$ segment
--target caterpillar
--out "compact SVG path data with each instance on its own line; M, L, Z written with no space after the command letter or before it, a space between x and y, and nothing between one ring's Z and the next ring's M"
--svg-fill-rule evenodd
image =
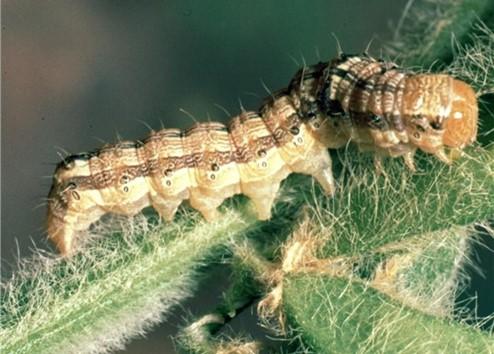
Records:
M226 125L217 122L199 123L184 131L169 129L151 132L147 138L136 142L127 141L105 146L96 151L69 156L57 165L48 199L47 233L62 255L72 254L78 235L107 212L132 216L151 204L166 221L171 221L180 204L186 200L210 222L219 216L218 207L225 199L237 194L244 194L253 202L259 219L268 220L281 182L292 172L313 176L330 197L336 192L328 149L337 149L351 142L364 151L373 151L377 169L383 156L402 157L409 168L414 169L413 156L417 149L434 155L445 163L452 163L444 147L461 150L476 140L478 111L475 93L469 85L448 75L408 73L393 63L366 56L340 54L336 59L300 69L286 88L275 93L265 101L257 112L243 110Z

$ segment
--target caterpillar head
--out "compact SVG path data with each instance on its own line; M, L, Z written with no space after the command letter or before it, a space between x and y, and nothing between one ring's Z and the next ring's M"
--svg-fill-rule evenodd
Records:
M416 75L408 78L404 96L404 110L408 134L413 144L427 152L435 152L439 146L462 149L476 141L478 117L478 109L475 93L469 85L448 75Z
M445 145L449 147L462 148L473 143L476 139L478 120L478 108L476 96L474 90L467 84L459 80L453 80L451 97L452 98L450 115L444 120L444 132L443 141Z

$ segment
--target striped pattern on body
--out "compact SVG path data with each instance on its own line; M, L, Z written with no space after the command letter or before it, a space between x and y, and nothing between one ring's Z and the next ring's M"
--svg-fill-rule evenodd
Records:
M180 204L186 200L209 221L218 217L217 207L226 199L236 194L244 194L252 200L260 219L268 219L281 181L294 171L313 176L330 196L335 190L328 148L339 148L352 141L362 150L372 150L375 154L378 169L381 156L403 156L407 165L413 169L413 155L417 149L433 154L445 162L451 162L444 150L445 146L461 149L475 140L477 125L477 104L474 92L467 84L446 75L406 73L394 64L364 56L341 55L328 63L320 63L297 72L287 88L280 91L267 100L258 112L242 112L226 125L217 122L199 123L184 131L169 129L153 132L141 141L108 145L95 152L69 156L57 166L49 196L47 226L48 234L62 254L70 254L75 250L78 233L85 230L105 213L133 215L151 204L165 220L172 220Z
M281 181L294 171L314 176L330 195L335 191L331 173L331 162L326 147L311 135L297 113L288 95L276 98L261 109L261 116L253 112L243 112L229 122L228 126L216 122L208 123L199 123L184 131L169 128L153 133L141 143L127 142L107 146L93 153L72 156L60 163L55 172L53 185L49 196L48 233L62 253L67 254L73 250L77 232L86 230L92 223L108 212L126 215L134 215L149 205L153 206L165 220L171 220L182 201L187 199L192 207L200 211L207 220L214 220L218 215L217 208L227 197L242 193L252 199L260 219L269 219L270 211Z

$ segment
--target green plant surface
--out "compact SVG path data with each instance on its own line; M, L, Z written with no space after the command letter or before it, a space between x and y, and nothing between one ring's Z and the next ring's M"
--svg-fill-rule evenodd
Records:
M358 281L315 276L296 276L285 279L283 302L291 323L315 352L320 353L488 353L494 352L494 337L471 327L448 320L438 319L406 307Z
M74 352L118 348L130 336L140 333L148 326L162 319L171 306L189 296L196 286L199 268L232 237L256 222L230 210L223 221L210 224L194 221L198 216L186 215L187 222L165 225L149 226L146 218L124 222L121 226L111 225L114 231L106 230L105 235L72 259L39 259L31 261L5 285L2 294L2 327L0 333L2 353L33 353Z
M456 289L455 282L458 276L455 272L457 272L460 265L455 263L464 258L467 250L461 247L466 241L465 239L467 235L461 235L458 230L454 230L451 236L445 235L444 239L437 242L433 243L427 247L416 257L411 265L402 271L403 285L403 289L409 289L410 295L423 299L423 303L422 307L431 306L429 307L441 308L438 304L444 296L446 291L446 296L450 301L447 314L451 314L454 297L454 293L447 294L448 291L453 291Z
M420 164L421 172L413 174L403 168L400 161L392 160L386 164L387 177L377 176L369 164L360 164L352 161L354 154L350 155L347 167L351 176L344 183L344 189L341 196L333 199L320 199L320 204L316 205L314 212L318 217L318 233L331 233L331 241L326 244L323 254L327 257L332 256L363 254L385 244L418 235L450 227L454 225L466 225L489 217L494 214L494 204L491 199L494 194L494 162L492 153L480 148L476 148L466 153L471 157L465 157L451 168L430 159L425 160Z
M494 20L494 10L492 1L488 0L410 0L407 6L402 18L394 29L396 38L388 45L388 53L408 66L427 70L430 66L437 66L443 68L453 60L452 44L455 40L464 45L470 44L472 40L471 35L476 32L476 27L472 25L480 19L491 24Z
M382 261L378 263L371 274L367 279L372 287L400 302L421 311L438 317L451 318L454 310L456 293L468 279L463 269L466 263L471 263L468 256L471 248L471 236L474 228L468 227L452 227L454 228L434 232L403 242L382 247L379 254Z
M310 178L302 176L292 176L285 184L273 212L273 221L263 223L256 220L250 203L243 197L231 199L224 206L222 219L213 223L207 223L196 213L183 208L173 223L155 222L154 217L116 218L100 221L91 233L81 236L82 246L74 256L66 259L52 255L41 254L25 261L11 279L2 284L0 342L1 350L9 353L58 352L99 352L123 347L126 340L143 332L152 325L164 319L170 308L192 295L201 278L201 268L229 254L226 246L247 236L268 240L274 245L287 235L297 219L296 215L310 195Z
M234 271L231 276L229 286L223 294L220 304L212 312L203 314L203 316L196 319L191 319L191 323L182 329L176 339L177 346L181 349L181 353L201 354L218 353L238 353L245 353L254 353L260 348L260 344L247 338L231 338L223 333L218 335L222 328L238 314L251 305L254 300L260 297L262 288L259 283L254 277L252 272L243 265L238 264L238 267L233 267Z

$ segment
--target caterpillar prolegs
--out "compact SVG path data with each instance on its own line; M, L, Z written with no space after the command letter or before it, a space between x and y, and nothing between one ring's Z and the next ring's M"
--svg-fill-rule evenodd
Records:
M187 130L168 129L153 131L145 140L107 145L94 152L69 156L57 165L49 198L47 225L48 234L62 254L70 254L74 249L78 232L85 230L105 213L133 215L151 204L165 220L172 220L178 207L185 199L209 221L218 217L217 207L226 199L236 194L244 194L252 200L260 219L268 219L281 181L293 172L311 175L319 182L328 195L334 195L335 189L328 148L339 148L352 141L361 149L374 151L378 165L381 156L403 156L407 165L413 169L413 155L417 149L433 154L446 163L451 162L444 147L461 149L475 141L477 129L477 103L474 91L465 83L446 75L408 73L391 63L364 56L341 55L328 63L320 63L300 70L287 87L276 93L265 102L258 112L243 111L226 125L217 122L196 124Z

